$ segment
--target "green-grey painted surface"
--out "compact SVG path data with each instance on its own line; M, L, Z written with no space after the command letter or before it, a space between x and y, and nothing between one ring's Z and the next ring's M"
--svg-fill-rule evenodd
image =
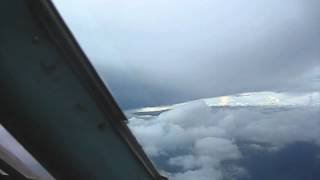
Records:
M131 142L132 137L130 133L126 136L127 129L123 122L113 123L121 120L112 115L108 115L108 107L103 107L92 94L96 91L94 86L87 85L81 74L71 62L77 62L74 56L70 56L58 47L53 36L50 37L48 33L31 12L26 0L2 0L0 8L0 94L1 122L49 171L56 179L115 180L138 180L161 179L159 175L145 158L145 154L141 152L141 148L135 141Z

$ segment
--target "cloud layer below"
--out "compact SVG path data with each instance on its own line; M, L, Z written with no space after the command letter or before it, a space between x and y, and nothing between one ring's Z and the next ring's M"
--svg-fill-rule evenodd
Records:
M142 118L134 117L129 120L129 126L142 144L145 150L163 169L173 180L210 180L235 179L245 176L250 176L250 169L246 169L235 163L243 158L243 149L247 149L264 152L276 152L288 146L297 142L315 143L318 147L320 144L320 112L319 107L267 107L225 108L211 109L204 101L200 100L184 104L166 112L147 120Z

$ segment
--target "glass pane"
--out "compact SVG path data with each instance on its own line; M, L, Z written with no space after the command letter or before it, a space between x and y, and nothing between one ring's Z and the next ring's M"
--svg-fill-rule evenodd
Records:
M57 6L82 47L87 54L128 118L129 126L149 156L160 170L172 180L222 180L226 179L247 180L302 180L320 179L320 10L320 1L288 0L266 0L262 1L234 0L225 1L219 0L140 0L136 1L122 0L115 1L105 0L79 1L73 0L54 0Z

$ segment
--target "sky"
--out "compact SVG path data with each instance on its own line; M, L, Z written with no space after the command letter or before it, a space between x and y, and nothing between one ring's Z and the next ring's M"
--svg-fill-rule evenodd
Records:
M69 0L53 0L56 6L79 43L127 116L129 121L128 125L160 172L173 180L302 180L320 179L320 22L320 0L263 0L259 1L243 0L161 0L93 0L89 1ZM0 134L2 138L9 136L1 127ZM11 145L13 150L18 145Z
M319 59L320 37L320 14L318 10L319 1L315 0L270 0L266 1L234 0L223 1L219 0L165 0L161 1L147 0L131 1L127 0L113 1L108 0L78 1L73 0L67 1L55 0L57 6L69 26L94 65L108 85L121 106L126 109L148 106L166 105L202 98L259 91L274 91L281 92L289 90L294 93L318 90L320 71Z
M55 0L55 3L81 46L127 116L129 121L128 125L160 172L173 180L290 180L311 180L320 178L320 102L320 22L320 0L263 0L259 1L243 0L135 0L117 0L67 1Z

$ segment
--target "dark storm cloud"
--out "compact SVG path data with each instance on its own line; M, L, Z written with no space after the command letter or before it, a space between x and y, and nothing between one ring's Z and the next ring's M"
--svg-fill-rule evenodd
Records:
M241 0L215 1L178 0L174 1L132 1L124 0L120 1L98 0L87 2L66 1L55 0L58 6L85 50L89 55L99 71L119 99L121 104L129 106L160 104L169 104L174 102L203 97L209 97L251 91L313 91L310 79L304 79L311 70L319 74L320 58L320 32L319 13L317 9L319 2L314 0L256 1Z

